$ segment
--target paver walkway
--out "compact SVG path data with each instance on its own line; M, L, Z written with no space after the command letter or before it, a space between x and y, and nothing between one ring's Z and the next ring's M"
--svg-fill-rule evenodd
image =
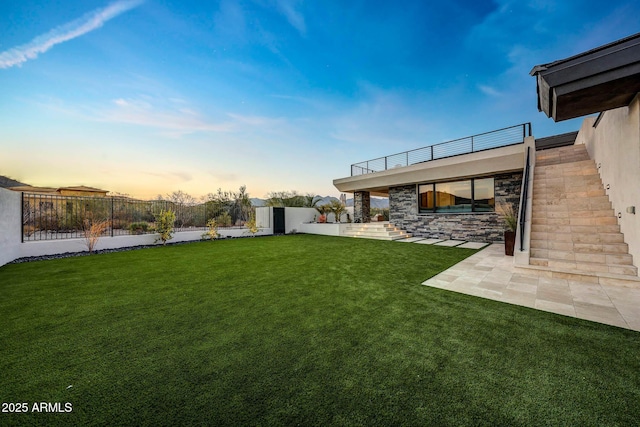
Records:
M630 287L602 285L555 278L551 278L548 271L520 268L513 265L513 257L504 256L504 244L493 244L423 283L425 285L523 306L634 330L640 331L640 287Z

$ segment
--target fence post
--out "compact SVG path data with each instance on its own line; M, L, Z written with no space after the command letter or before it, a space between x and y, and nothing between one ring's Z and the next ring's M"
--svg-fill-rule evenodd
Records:
M111 197L111 231L110 233L112 238L114 235L114 199L115 198Z
M21 243L24 243L24 192L21 192L21 211L20 209L21 215L19 216L21 216L20 220L21 222Z

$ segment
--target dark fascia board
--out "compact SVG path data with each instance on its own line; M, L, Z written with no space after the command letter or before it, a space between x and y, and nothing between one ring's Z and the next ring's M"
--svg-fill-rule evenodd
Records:
M575 131L541 138L537 138L535 141L536 151L564 146L573 145L579 132Z
M640 84L634 84L636 80L640 83L640 33L628 37L598 48L561 60L546 64L534 66L530 74L537 77L538 109L557 121L618 107L623 106L637 93ZM590 91L603 93L613 88L625 91L625 93L609 94L617 101L607 102L601 105L597 104L583 105L566 104L566 108L558 107L558 103L563 101L562 97L575 92L576 96L568 96L565 100L572 99L575 103L580 97L576 94L580 93L588 98L597 99ZM633 83L622 86L614 83L623 80Z

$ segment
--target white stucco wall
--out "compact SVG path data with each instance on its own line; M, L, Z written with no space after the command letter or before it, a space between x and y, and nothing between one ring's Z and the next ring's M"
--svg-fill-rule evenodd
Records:
M590 156L596 163L601 178L616 214L620 216L618 222L636 266L640 265L640 95L636 97L629 106L605 112L595 128L593 126L596 120L595 116L584 120L575 144L584 144ZM636 214L631 214L626 211L630 206L635 206Z
M323 235L334 236L343 236L345 232L352 224L343 223L321 224L315 223L302 223L297 231L302 233Z
M289 207L285 207L285 233L291 233L295 230L299 232L300 230L300 225L305 222L313 221L315 215L318 215L318 212L313 208Z
M301 225L312 222L319 214L314 208L286 207L285 210L285 233L289 234L295 231L300 232L306 232L301 230ZM273 228L273 215L271 207L258 207L256 210L256 222L259 227L266 227ZM353 220L353 207L347 207L340 220L345 223L347 222L347 212ZM331 212L327 216L327 222L335 222L335 217Z
M256 207L256 226L264 228L273 228L272 217L272 207Z
M0 266L20 257L21 235L21 193L16 192L0 188Z

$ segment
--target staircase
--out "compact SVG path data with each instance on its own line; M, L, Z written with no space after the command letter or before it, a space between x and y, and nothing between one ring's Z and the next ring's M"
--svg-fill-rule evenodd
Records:
M606 194L594 162L589 157L584 145L571 145L537 152L533 188L530 265L545 267L551 270L579 275L637 279L638 271L634 265L610 202Z
M388 222L374 222L372 223L351 224L345 231L343 235L346 237L351 237L384 240L397 240L409 238L412 236L411 235L402 230L397 228Z

